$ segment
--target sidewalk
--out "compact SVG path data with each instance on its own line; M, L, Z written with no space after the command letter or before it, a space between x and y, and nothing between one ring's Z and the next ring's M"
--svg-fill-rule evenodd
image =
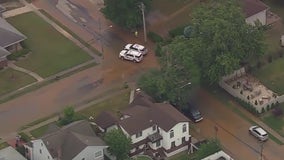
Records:
M26 12L31 12L33 9L26 5L26 6L19 8L3 12L3 14L2 12L3 18L7 18L19 15L19 14L28 13Z
M39 82L45 80L37 74L31 71L25 69L21 67L15 65L13 62L9 61L8 63L8 67L9 67L15 70L26 73L27 74L28 74L33 77Z

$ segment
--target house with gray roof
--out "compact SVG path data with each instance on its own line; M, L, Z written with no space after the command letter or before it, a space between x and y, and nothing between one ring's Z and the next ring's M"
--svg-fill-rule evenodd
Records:
M48 133L39 139L33 140L28 144L24 146L27 150L27 156L32 160L104 160L104 151L107 147L103 140L96 135L90 125L88 121L77 121L61 128L57 128L57 129L53 127L53 132Z
M129 155L132 156L139 154L146 154L153 157L159 158L163 158L171 156L180 152L185 151L189 149L191 144L191 136L189 133L189 122L190 120L181 113L175 108L171 105L167 103L156 103L152 101L149 97L142 92L138 91L133 100L126 109L121 111L119 117L115 122L115 118L109 116L109 114L102 113L102 114L97 116L100 118L94 120L96 124L103 131L107 131L111 130L107 127L113 127L115 125L122 130L127 137L131 138L132 144L132 148L130 151Z
M21 48L20 42L24 41L27 37L21 33L4 19L0 16L0 55L0 67L2 67L6 65L6 57L14 51L20 50Z
M10 147L7 147L3 149L0 150L0 160L28 160L13 148L14 147L8 146Z

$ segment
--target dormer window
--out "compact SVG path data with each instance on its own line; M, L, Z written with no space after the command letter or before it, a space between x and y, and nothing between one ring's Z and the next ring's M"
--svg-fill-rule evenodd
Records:
M174 136L174 131L172 129L170 132L170 138L173 138Z
M138 138L142 136L142 131L136 134L136 138Z
M153 131L156 131L157 126L155 125L153 125L152 128Z
M187 131L187 127L185 123L184 125L183 123L182 130L183 133Z

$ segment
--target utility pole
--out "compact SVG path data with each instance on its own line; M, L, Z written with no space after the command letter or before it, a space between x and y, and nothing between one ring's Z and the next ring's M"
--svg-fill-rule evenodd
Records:
M141 9L143 21L144 35L144 41L146 44L147 40L146 25L145 20L145 16L144 9L145 11L145 6L143 2L142 1L139 5L140 10Z

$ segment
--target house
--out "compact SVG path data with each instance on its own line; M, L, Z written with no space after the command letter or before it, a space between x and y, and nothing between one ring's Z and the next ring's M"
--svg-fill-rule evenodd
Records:
M215 152L217 153L212 154L205 158L204 158L200 160L233 160L233 158L228 155L228 154L221 150L222 151Z
M107 147L105 143L98 137L95 134L88 121L77 121L59 129L53 128L53 131L45 135L39 139L33 140L25 146L27 152L27 156L32 160L92 160L104 160L104 151Z
M28 160L24 157L12 147L10 146L8 147L7 147L3 149L0 150L0 160Z
M189 133L189 119L186 117L171 105L167 103L156 103L150 100L148 96L140 92L135 95L134 99L129 105L126 109L120 112L120 118L115 122L111 124L105 125L105 121L109 120L111 117L104 113L103 112L104 116L100 116L100 119L96 119L95 123L105 132L111 129L108 127L114 128L114 124L123 131L126 136L131 138L132 144L132 148L129 154L132 156L139 154L145 154L149 155L153 157L158 157L162 158L171 156L178 153L189 149L191 142L191 136Z
M269 8L268 6L261 1L259 0L242 0L241 3L246 20L246 23L253 25L254 25L256 21L259 21L262 25L266 25L267 23L267 16Z
M0 43L0 53L1 51L0 57L1 55L0 64L1 64L0 66L1 68L4 67L7 62L6 57L8 55L7 52L10 54L11 52L19 50L22 48L20 44L20 42L24 41L26 38L26 36L21 33L11 25L4 19L0 16L0 38L1 36ZM1 11L1 6L0 9Z

